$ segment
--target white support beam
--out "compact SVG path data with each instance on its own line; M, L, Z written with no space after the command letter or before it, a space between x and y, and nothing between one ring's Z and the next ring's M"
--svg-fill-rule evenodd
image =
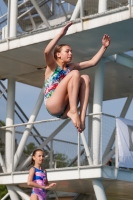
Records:
M63 12L65 16L66 20L68 20L68 18L64 8L61 2L61 0L58 0L59 4L60 5Z
M66 124L69 123L70 120L69 119L64 122L51 134L42 144L37 147L39 148L43 148L57 135L59 131L63 129ZM31 154L22 164L21 162L17 169L18 171L21 170L30 163L31 159Z
M95 68L95 72L94 89L93 107L93 113L97 113L102 112L103 91L104 83L104 59L102 58L99 63ZM100 164L100 156L101 130L101 115L94 115L92 121L92 127L93 131L92 136L93 137L92 142L93 142L92 146L93 152L92 150L93 158L93 165L97 165ZM92 182L95 193L97 200L106 200L106 196L105 193L101 180L97 179L92 179Z
M26 130L24 132L18 147L16 153L14 157L14 168L15 170L17 166L22 154L27 140L30 134L30 132L33 126L33 124L28 125L26 126ZM39 96L34 109L32 115L30 116L29 123L30 123L34 122L37 116L43 102L44 96L44 92L43 87L42 89Z
M6 186L11 199L12 200L19 200L19 196L17 194L13 189L11 185L10 186L8 185Z
M78 154L77 159L78 157L77 162L78 168L80 166L80 162L81 148L81 141L80 134L78 134L78 150L77 148L78 151L77 152Z
M9 193L8 193L0 200L6 200L9 195Z
M84 7L83 0L80 0L80 18L84 17Z
M17 186L13 185L12 187L17 193L17 195L18 193L20 197L25 200L29 200L30 198L30 196L25 193L24 192L22 189ZM15 198L14 200L16 200Z
M2 169L4 173L7 171L6 168L6 166L2 157L2 156L0 151L0 164Z
M102 112L102 106L103 96L104 78L104 59L101 59L101 60L97 66L95 68L95 74L94 87L94 91L93 108L93 113L98 113ZM92 121L92 134L93 140L92 138L93 146L92 144L93 153L92 151L93 157L93 164L95 165L99 164L100 154L100 147L101 129L101 115L94 115Z
M93 164L93 163L90 152L88 146L87 141L86 143L86 139L83 131L81 134L80 132L81 137L85 150L88 162L90 166Z
M53 140L51 140L50 143L50 169L53 168Z
M9 24L9 28L8 26L9 30L9 33L8 31L9 35L7 36L12 37L16 37L17 31L17 23L18 9L18 0L13 0L15 1L8 1L9 3L8 7L9 5L8 16L9 14L8 19L10 21ZM9 11L10 9L10 13Z
M125 103L120 115L120 117L124 118L125 117L131 103L133 98L133 94L130 94ZM110 139L105 150L104 154L102 159L105 159L103 158L107 156L107 155L111 150L113 144L115 140L115 129L114 129Z
M82 7L84 7L84 2L85 0L80 1L82 0L78 0L77 4L76 5L72 15L70 21L74 20L78 18L80 12L81 4L82 2Z
M113 61L125 66L130 68L133 69L133 57L130 56L126 54L122 53L123 54L117 54L110 56L107 57L108 60Z
M45 24L46 26L50 28L51 27L48 21L44 15L44 14L40 8L35 0L30 0L38 13L42 20Z
M98 200L107 200L106 195L104 191L104 190L101 180L97 179L93 179L92 181L93 183L93 187L95 192L96 198Z
M92 116L88 115L88 147L92 149L91 145L92 137ZM88 114L93 112L93 104L91 100L88 105Z
M107 162L112 158L115 153L115 148L114 148L106 155L107 156L103 158L103 160L102 164L105 165L106 165Z
M102 13L106 11L107 11L107 0L99 0L98 9L98 13Z
M6 121L6 125L9 126L13 125L14 123L14 114L15 98L15 82L14 78L9 78L8 81L8 85L7 102L7 108ZM11 172L12 156L12 137L13 131L12 133L12 128L8 128L6 129L5 146L5 161L7 172Z

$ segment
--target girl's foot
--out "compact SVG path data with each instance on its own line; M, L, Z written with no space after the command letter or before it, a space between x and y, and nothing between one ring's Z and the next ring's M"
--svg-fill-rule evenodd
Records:
M80 119L78 113L79 112L71 112L69 109L69 112L67 114L68 117L71 118L71 121L72 119L74 126L79 130L77 131L81 133L82 132Z

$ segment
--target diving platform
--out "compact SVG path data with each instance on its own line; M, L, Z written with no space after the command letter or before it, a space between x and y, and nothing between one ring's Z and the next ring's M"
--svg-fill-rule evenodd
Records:
M73 62L78 62L86 60L92 58L101 46L101 42L102 38L105 33L109 35L111 39L111 43L104 55L105 64L104 89L104 100L108 100L113 99L126 97L128 93L132 93L133 77L131 77L133 65L133 58L130 56L125 54L124 52L131 51L133 48L132 42L133 38L133 8L131 5L130 7L118 8L114 10L108 11L104 13L94 15L75 20L69 30L66 36L62 38L60 42L69 44L73 50ZM64 25L58 25L58 27L53 28L46 30L41 29L36 31L15 37L6 39L0 42L0 79L5 79L9 77L15 77L16 81L31 85L37 87L41 88L43 85L44 75L44 71L38 70L38 68L46 66L44 59L44 50L49 41L55 36ZM94 78L95 68L91 68L85 70L81 72L89 75L91 80L91 99L93 96L93 82Z
M8 79L8 89L2 86L1 95L7 102L6 107L7 111L5 120L6 126L0 128L1 139L5 149L0 149L0 184L7 186L8 192L1 200L5 200L10 195L11 200L19 200L20 197L25 200L29 200L29 194L25 192L31 155L25 153L25 147L32 141L36 147L44 149L49 157L46 167L49 181L57 183L56 187L51 190L73 193L84 194L81 199L88 200L123 200L132 199L133 195L133 171L129 169L121 169L118 165L118 145L115 127L115 117L102 113L102 103L103 101L127 97L125 104L119 116L124 118L129 108L133 98L133 59L132 55L133 45L133 1L121 0L117 1L97 0L77 0L56 1L50 0L46 1L30 0L19 1L15 0L9 4L7 0L4 0L10 11L0 18L0 20L7 18L7 25L3 26L1 31L2 35L0 42L0 80ZM91 59L101 47L103 34L108 34L111 39L111 43L99 63L94 67L81 71L81 74L89 74L91 81L91 86L90 99L88 109L90 114L86 116L86 130L79 135L71 125L69 119L66 120L52 119L44 121L36 122L36 118L43 102L43 88L45 68L40 70L37 68L42 68L46 66L44 58L44 50L47 45L69 20L74 22L65 36L59 42L71 45L73 52L73 62L78 62ZM15 82L19 82L36 87L41 89L38 99L29 119L25 122L21 119L21 115L16 111L15 92ZM56 150L60 151L57 156L61 155L65 164L57 165L58 159L56 161ZM19 116L23 124L14 124L14 115ZM115 162L113 166L106 166L108 162L112 157ZM76 197L72 199L81 200ZM76 134L73 139L72 134ZM70 157L67 161L67 156Z
M61 169L51 169L47 170L48 180L51 182L56 182L57 184L52 190L65 192L87 194L85 195L91 196L90 197L94 195L94 191L92 185L92 181L94 178L102 180L102 181L105 191L108 200L111 200L132 199L133 195L133 189L132 191L133 183L133 174L132 170L130 170L118 169L117 174L116 176L116 169L113 167L105 166L99 167L99 166L90 168L92 167L82 166L84 167L77 168L77 167ZM23 171L21 172L15 172L11 174L6 174L0 175L0 183L5 184L3 185L12 184L18 185L22 188L27 188L27 181L28 173L27 171ZM96 198L91 198L94 199Z

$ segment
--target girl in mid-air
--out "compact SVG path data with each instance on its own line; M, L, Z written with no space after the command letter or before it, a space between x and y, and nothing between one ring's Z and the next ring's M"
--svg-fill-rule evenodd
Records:
M46 190L50 188L51 188L57 184L55 183L53 183L49 184L47 179L47 175L45 170L42 170L41 165L44 159L44 153L42 149L37 149L33 151L32 157L32 161L33 167L31 168L29 172L28 181L27 183L28 185L33 187L31 195L30 200L45 200L46 198Z
M95 56L90 60L78 63L71 63L72 57L72 51L71 47L67 44L61 44L57 45L58 41L65 35L68 29L72 24L72 22L69 22L49 43L45 49L44 54L47 66L45 71L44 92L44 102L49 113L54 116L64 119L68 117L72 120L75 127L77 128L78 132L82 132L85 128L85 119L88 102L90 87L90 80L88 75L80 75L79 71L96 65L106 50L110 43L110 37L105 34L102 40L102 46ZM78 113L77 104L80 103L80 112ZM52 54L53 49L54 53Z

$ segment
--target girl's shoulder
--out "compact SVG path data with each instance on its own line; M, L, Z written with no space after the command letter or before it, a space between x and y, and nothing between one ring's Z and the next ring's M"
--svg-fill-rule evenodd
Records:
M31 167L29 171L29 174L33 175L35 172L35 168L33 167Z
M35 167L34 166L30 168L30 171L35 171Z

